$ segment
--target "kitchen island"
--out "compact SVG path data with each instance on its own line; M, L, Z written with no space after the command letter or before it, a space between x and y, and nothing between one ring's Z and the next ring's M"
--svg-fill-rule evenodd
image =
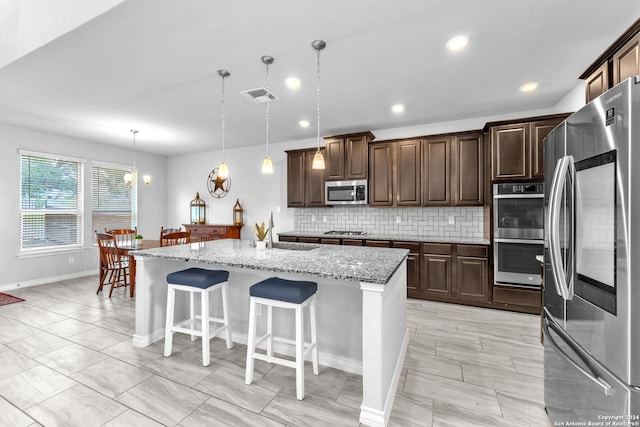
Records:
M318 283L317 302L318 347L320 352L320 364L363 375L363 397L359 422L365 425L384 426L388 421L408 342L406 323L406 266L407 250L364 247L342 247L327 245L309 245L293 243L276 243L275 248L260 251L243 241L227 239L137 251L136 329L132 345L143 347L163 338L166 306L166 275L174 271L195 266L229 270L229 305L230 323L234 342L246 344L249 312L249 287L266 278L275 276L295 280L312 280ZM294 323L287 314L274 311L274 334L287 338L294 337ZM175 301L184 316L187 310L187 300ZM287 347L273 347L276 352L293 355L293 351ZM219 310L219 303L215 297L211 304L213 312Z

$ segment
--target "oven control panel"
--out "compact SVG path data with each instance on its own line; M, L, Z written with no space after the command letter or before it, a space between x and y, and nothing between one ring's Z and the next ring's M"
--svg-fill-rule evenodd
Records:
M494 184L494 195L506 195L529 194L544 194L544 183L502 183L500 184Z

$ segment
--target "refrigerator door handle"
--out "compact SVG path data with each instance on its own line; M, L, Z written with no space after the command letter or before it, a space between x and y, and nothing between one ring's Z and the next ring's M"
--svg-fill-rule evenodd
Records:
M549 246L551 267L555 286L557 293L567 300L572 299L573 295L569 288L562 266L562 257L560 243L559 221L562 198L562 191L566 183L566 179L569 172L569 168L573 160L572 156L565 156L558 160L551 185L549 204L549 214L548 218L549 230Z
M611 385L590 369L593 372L588 372L575 362L555 341L551 335L549 329L553 329L556 333L562 337L564 334L557 326L553 324L545 317L543 324L544 331L546 335L545 339L545 343L549 343L556 351L560 355L569 363L586 377L598 385L603 389L603 393L607 396L612 396L613 392L613 389ZM568 343L570 347L572 345Z

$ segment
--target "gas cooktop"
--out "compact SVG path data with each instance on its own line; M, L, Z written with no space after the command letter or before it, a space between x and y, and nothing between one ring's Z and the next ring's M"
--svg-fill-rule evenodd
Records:
M338 230L331 230L333 231L328 231L323 234L328 235L338 235L357 236L365 236L369 234L369 233L361 231Z

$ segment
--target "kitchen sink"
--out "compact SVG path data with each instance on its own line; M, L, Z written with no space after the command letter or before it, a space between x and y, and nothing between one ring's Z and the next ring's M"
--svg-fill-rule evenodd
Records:
M273 242L273 248L276 249L292 250L301 251L307 251L315 249L319 247L319 245L299 243L279 242Z

